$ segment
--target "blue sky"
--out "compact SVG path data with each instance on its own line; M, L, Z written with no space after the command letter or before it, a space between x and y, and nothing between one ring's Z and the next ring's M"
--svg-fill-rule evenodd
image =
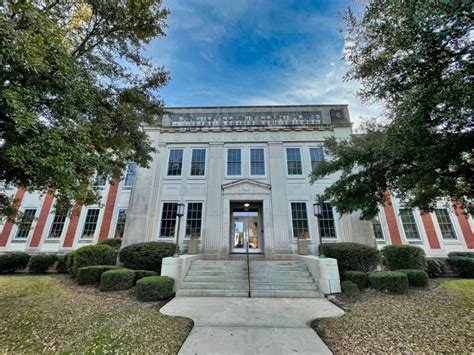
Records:
M348 67L342 59L343 44L339 30L343 26L336 13L350 4L349 0L308 1L304 0L289 1L269 0L165 0L163 4L171 10L168 22L167 36L153 41L148 52L156 65L163 65L170 71L171 81L160 93L167 106L259 105L274 104L348 104L353 121L358 123L360 117L374 117L380 112L377 107L362 104L354 95L358 87L358 82L344 82L342 78Z

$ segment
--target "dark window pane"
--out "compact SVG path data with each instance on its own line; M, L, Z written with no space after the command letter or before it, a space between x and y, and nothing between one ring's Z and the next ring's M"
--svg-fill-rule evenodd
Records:
M87 212L86 218L84 224L83 231L81 237L82 238L90 239L94 237L95 232L97 225L98 218L100 210L101 209L88 209Z
M227 152L227 175L230 176L240 176L241 174L241 149L228 149Z
M201 236L202 218L202 202L193 202L188 204L187 216L186 223L186 237L194 237L198 238Z
M323 203L322 206L322 215L320 219L319 217L319 222L321 237L324 238L337 238L336 234L334 217L332 207L329 203Z
M264 149L262 148L252 148L254 149L250 149L250 157L251 171L251 175L261 176L265 175L265 158Z
M27 238L31 229L34 219L36 211L36 209L25 209L22 215L21 220L18 226L17 235L16 233L16 238L21 239Z
M451 220L449 213L447 209L443 208L444 209L435 209L435 213L441 232L443 239L453 240L457 239Z
M136 174L137 164L135 163L132 163L128 164L125 176L124 185L126 187L133 187L135 179Z
M124 229L126 220L126 216L127 210L125 209L120 209L118 213L118 215L115 233L114 236L114 238L122 238L124 233Z
M168 169L168 176L180 176L181 174L182 169L183 149L171 149L169 154Z
M53 219L53 220L50 231L48 235L48 238L53 239L58 239L61 237L64 226L66 219L66 215L64 214L60 214L56 213Z
M204 176L205 174L206 149L193 149L192 151L191 168L191 176Z
M306 202L292 202L291 205L292 220L293 230L293 238L309 238L310 234L309 233L308 216L307 218Z
M413 239L420 240L421 238L419 234L413 212L411 209L400 209L399 213L405 233L406 238L409 239Z
M288 175L303 175L302 168L301 153L299 148L288 148L286 149L287 155L287 167Z
M310 155L312 168L314 171L314 169L320 162L324 161L324 152L322 147L319 147L315 148L310 148Z
M177 209L177 203L164 203L162 213L160 233L160 238L174 238L175 236L176 217Z

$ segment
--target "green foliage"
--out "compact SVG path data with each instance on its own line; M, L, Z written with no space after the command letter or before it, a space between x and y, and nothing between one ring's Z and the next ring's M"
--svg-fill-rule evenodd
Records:
M138 243L122 248L119 253L120 262L126 267L131 269L156 271L158 273L162 272L161 271L162 258L174 255L175 249L175 244L160 242L147 242L145 243Z
M70 273L72 277L75 277L75 275L73 271L74 260L76 253L77 252L73 251L65 255L66 260L66 264L68 272Z
M30 259L28 264L28 268L29 272L38 273L44 273L58 261L58 257L54 254L39 254L37 255L33 255Z
M375 289L379 291L388 291L392 293L398 293L400 294L407 293L409 285L407 275L401 272L393 271L383 271L379 272L374 272L369 275L369 282L371 286Z
M323 243L325 256L337 259L340 275L344 275L345 272L350 270L367 272L372 271L375 269L379 261L379 253L377 249L363 244L353 243Z
M134 270L135 274L135 279L134 283L135 283L140 279L150 276L159 276L159 273L155 272L156 271L140 270Z
M82 267L77 270L77 276L76 280L79 285L96 285L100 284L101 280L101 275L106 272L112 270L120 269L120 266L110 265L96 265L92 266Z
M100 291L113 291L126 290L133 287L135 279L135 274L134 270L122 269L118 269L116 270L112 270L102 273L100 280Z
M118 238L107 238L109 239L104 239L97 242L97 245L107 245L113 248L120 249L122 243L122 239Z
M168 10L163 8L160 0L138 1L20 1L4 0L0 8L0 37L2 41L0 48L0 81L2 85L0 92L0 130L6 143L0 154L0 179L15 185L46 192L50 189L56 194L56 208L64 212L70 208L73 201L86 205L99 202L100 193L91 186L91 180L96 171L99 176L120 177L127 163L133 161L142 166L148 166L153 148L141 126L153 123L163 112L163 104L156 91L168 82L168 73L143 55L144 49L154 38L163 36ZM0 192L0 214L12 215L12 201Z
M341 290L351 296L357 296L360 294L360 290L359 286L355 283L351 281L346 280L341 282Z
M73 276L77 275L77 270L82 267L97 265L116 265L117 250L106 245L88 245L80 248L75 251L73 259L72 272Z
M474 258L474 252L451 252L449 253L448 254L448 258L453 257L463 257Z
M173 291L174 281L172 278L164 276L149 276L138 280L136 284L137 288L137 296L138 300L143 301L155 301L167 299L173 295Z
M433 259L427 259L427 268L426 270L429 277L438 277L442 276L445 272L445 264L439 260Z
M56 266L56 270L58 274L68 273L67 259L66 255L60 255L59 254L58 259Z
M448 257L447 262L450 267L460 276L466 278L474 278L474 258L470 257L454 256L450 257Z
M401 272L407 275L408 279L409 286L412 287L424 287L428 286L428 275L425 271L421 270L413 269L403 269L399 270L395 270L398 272Z
M382 249L382 253L385 261L387 265L390 270L407 269L413 269L426 270L426 262L425 253L423 249L419 247L410 245L387 245Z
M363 11L354 12L349 9L342 14L346 24L344 58L352 66L345 79L361 81L360 99L367 102L377 102L385 108L386 116L383 123L367 122L361 126L364 134L354 135L348 140L329 139L326 143L331 159L318 165L312 175L312 182L335 172L342 172L342 176L324 191L324 196L343 214L361 210L363 218L370 219L377 215L379 206L385 203L387 190L399 197L407 207L418 207L424 211L432 210L440 198L453 198L461 203L470 213L474 213L474 181L472 171L474 143L472 125L472 98L474 94L470 35L472 31L472 3L464 1L367 1Z
M27 253L21 252L8 252L10 253L0 254L0 273L12 273L16 271L25 269L28 264L30 257Z
M368 274L364 272L358 271L346 271L343 275L343 280L348 281L350 281L356 284L361 290L367 288L368 288L369 284Z

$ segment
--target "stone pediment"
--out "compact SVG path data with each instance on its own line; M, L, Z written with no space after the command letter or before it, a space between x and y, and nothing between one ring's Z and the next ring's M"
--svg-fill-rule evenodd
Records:
M249 179L242 179L227 183L222 185L221 188L224 193L236 193L247 194L252 193L257 194L268 193L271 189L271 185L264 183L260 181Z

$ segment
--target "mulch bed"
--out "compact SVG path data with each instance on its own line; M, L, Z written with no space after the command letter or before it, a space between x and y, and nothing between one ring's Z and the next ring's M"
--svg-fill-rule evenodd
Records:
M474 353L474 287L466 292L459 292L445 288L443 283L438 280L433 280L427 289L411 289L407 295L398 295L382 293L370 289L365 291L358 297L352 297L342 294L333 297L332 301L346 311L346 315L340 318L316 320L311 325L335 354L348 353L394 353L435 352Z

